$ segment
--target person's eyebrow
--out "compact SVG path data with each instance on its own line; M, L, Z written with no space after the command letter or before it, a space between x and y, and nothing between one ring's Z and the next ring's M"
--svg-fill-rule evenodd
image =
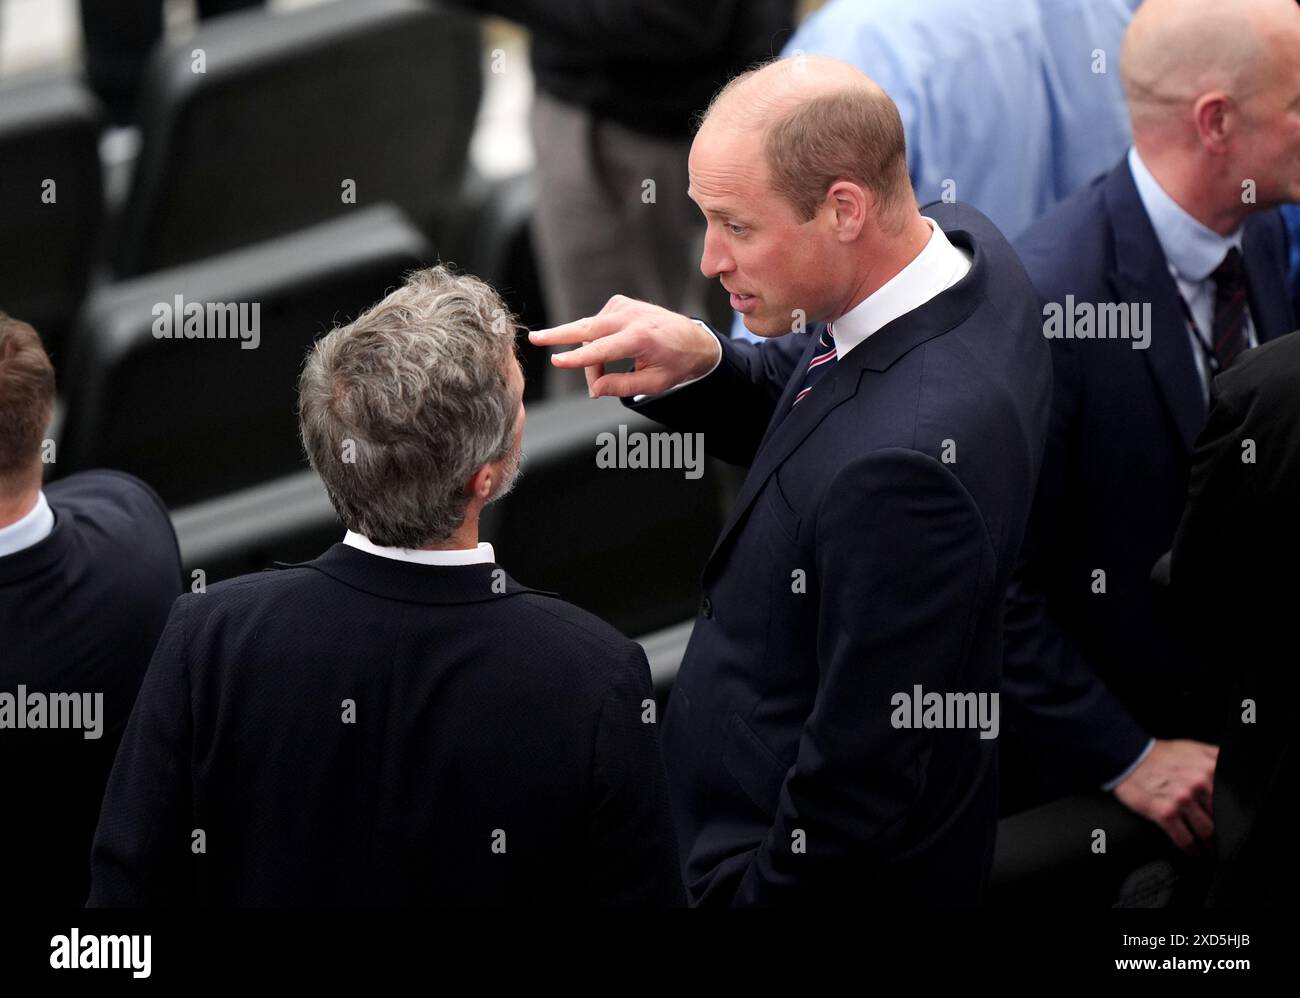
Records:
M689 186L687 187L687 195L705 214L721 216L727 218L733 218L738 217L738 212L728 207L718 208L706 207L700 203Z

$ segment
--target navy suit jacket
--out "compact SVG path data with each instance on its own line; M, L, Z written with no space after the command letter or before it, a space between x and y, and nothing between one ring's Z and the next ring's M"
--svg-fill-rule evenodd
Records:
M30 694L103 694L102 736L86 739L82 730L0 729L0 780L11 803L0 819L0 853L7 866L0 904L18 909L25 906L81 907L89 891L89 850L109 771L152 652L182 584L181 563L168 512L154 491L138 479L117 472L95 471L73 475L48 484L44 491L56 519L51 533L39 543L0 559L0 691L15 695L20 685Z
M987 877L995 828L996 742L973 729L900 729L891 723L896 693L996 693L999 684L1003 598L1030 507L1050 406L1050 363L1032 287L1008 243L986 218L965 204L926 207L953 243L973 253L973 268L957 285L883 327L851 351L794 410L790 408L822 326L759 345L722 338L722 365L704 380L635 406L666 425L704 432L706 448L726 461L751 465L741 493L703 573L701 610L667 707L663 738L688 892L697 905L823 903L974 904Z
M648 664L640 647L600 620L549 595L520 587L495 565L429 566L396 561L337 544L315 561L234 579L177 599L144 681L108 784L92 854L91 906L184 905L681 905L684 901L653 706Z
M1022 261L1045 301L1128 302L1151 303L1150 347L1135 350L1128 340L1052 339L1054 390L1050 436L1023 559L1009 592L1004 690L1011 737L1003 753L1016 752L1026 803L1100 785L1130 765L1150 736L1213 737L1191 700L1195 686L1187 655L1153 599L1151 567L1171 545L1186 496L1192 447L1205 418L1206 406L1176 286L1125 161L1052 209L1016 242ZM1285 236L1276 211L1251 217L1242 238L1252 320L1261 343L1288 332L1294 323L1287 295ZM1094 571L1104 570L1105 593L1094 592Z

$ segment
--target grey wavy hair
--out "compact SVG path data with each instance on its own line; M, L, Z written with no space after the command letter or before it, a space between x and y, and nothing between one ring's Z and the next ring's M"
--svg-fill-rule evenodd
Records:
M448 538L463 522L468 501L464 483L481 465L501 460L511 452L519 401L508 381L506 362L515 362L517 323L495 291L475 277L453 273L441 265L409 274L405 283L348 325L334 328L310 351L299 381L300 433L310 464L322 479L335 510L346 527L379 545L418 549Z

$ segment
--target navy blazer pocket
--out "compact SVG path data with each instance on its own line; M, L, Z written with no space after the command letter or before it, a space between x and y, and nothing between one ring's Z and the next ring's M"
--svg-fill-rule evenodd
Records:
M765 491L769 510L788 540L792 543L797 542L801 523L801 518L787 500L780 485L779 476L773 475L766 487Z
M725 735L722 761L724 766L758 808L768 816L775 814L788 768L759 738L738 713L732 712L728 719Z

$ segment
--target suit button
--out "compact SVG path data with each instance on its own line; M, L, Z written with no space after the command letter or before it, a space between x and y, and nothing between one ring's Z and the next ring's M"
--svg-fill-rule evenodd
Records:
M709 598L706 596L701 600L700 607L700 612L703 617L707 619L713 617L713 609L712 604Z

